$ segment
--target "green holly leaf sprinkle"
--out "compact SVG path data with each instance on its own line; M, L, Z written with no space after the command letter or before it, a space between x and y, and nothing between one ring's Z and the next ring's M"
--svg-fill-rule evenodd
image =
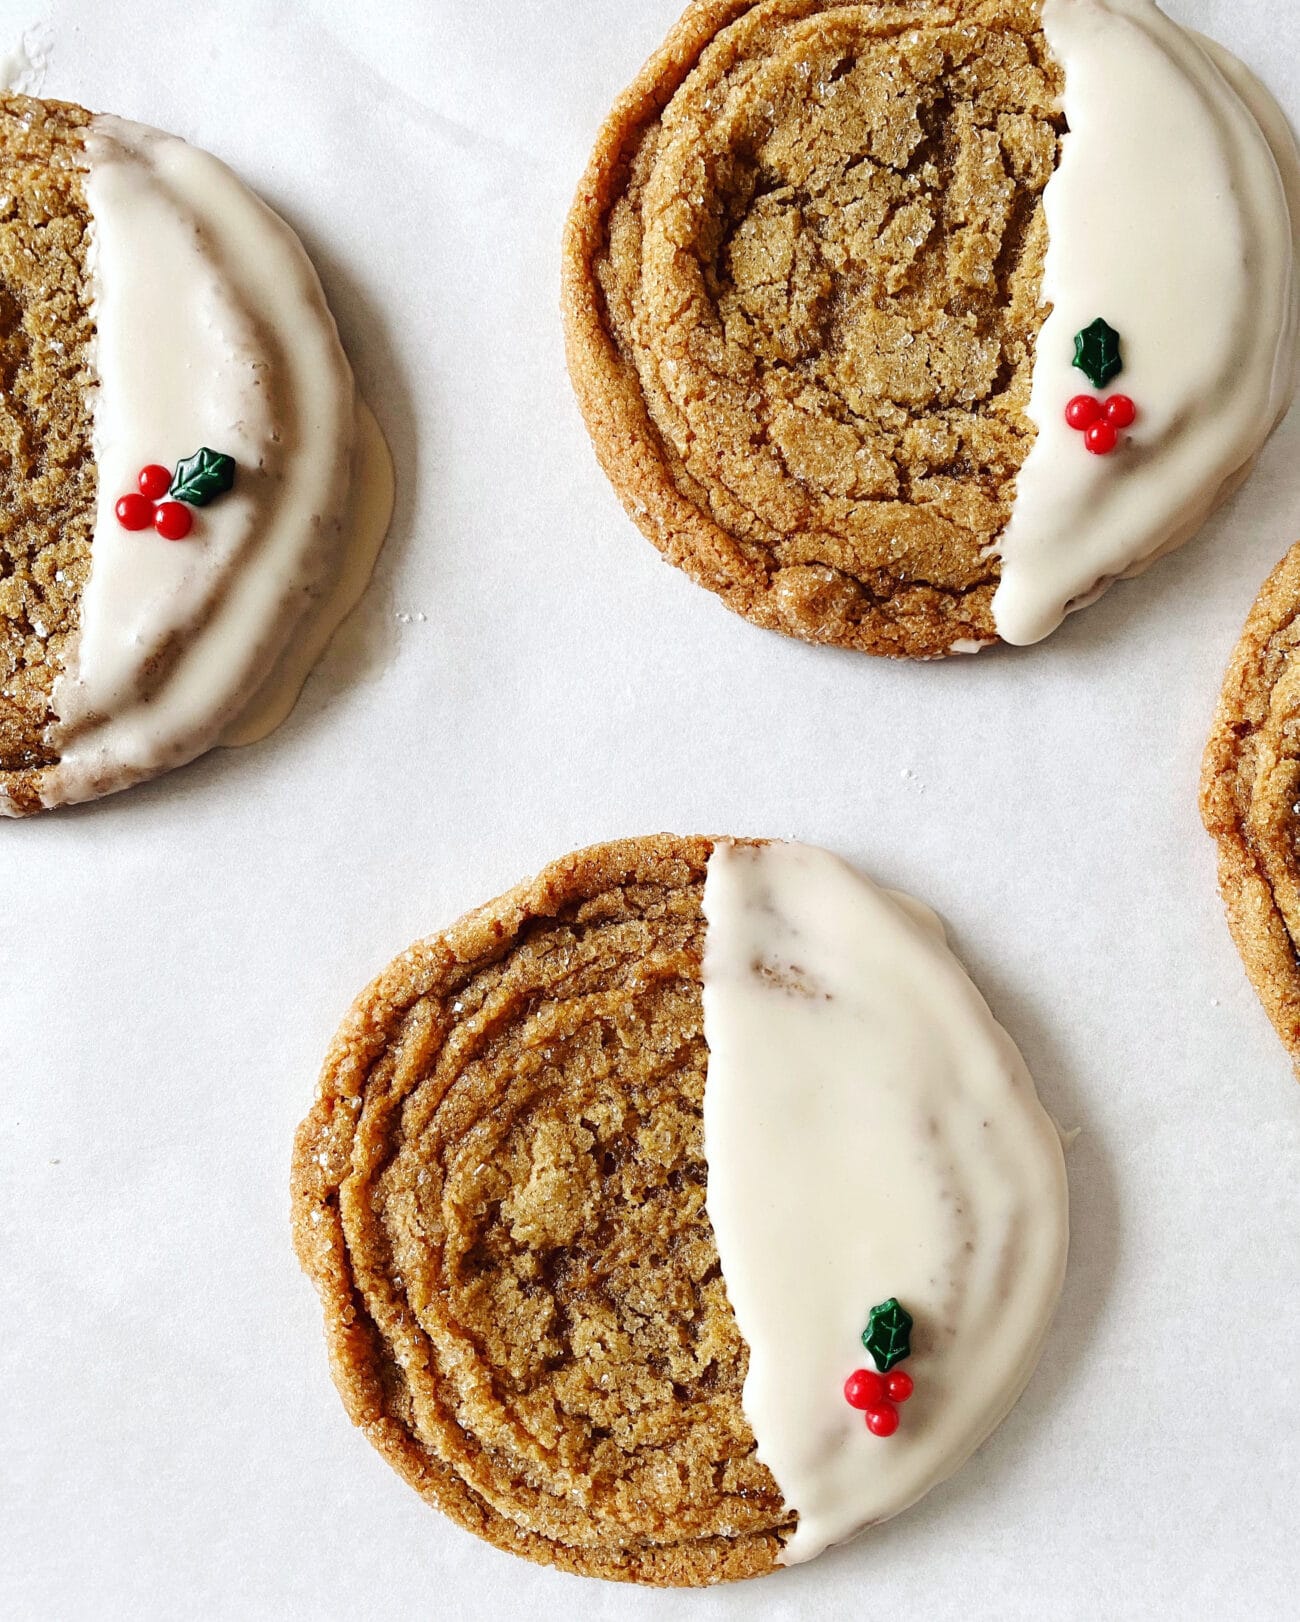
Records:
M1101 318L1097 319L1076 335L1074 366L1083 371L1095 388L1103 388L1124 369L1120 349L1120 334Z
M878 1372L885 1373L910 1355L910 1334L914 1320L895 1298L890 1298L871 1309L868 1326L862 1336L862 1343L874 1361Z
M236 464L231 456L201 447L193 456L178 462L170 488L170 495L193 506L204 507L216 497L229 491L234 483Z

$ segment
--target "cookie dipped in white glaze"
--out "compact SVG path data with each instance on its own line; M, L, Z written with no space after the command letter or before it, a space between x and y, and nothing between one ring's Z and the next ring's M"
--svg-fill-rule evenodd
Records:
M1006 1414L1030 1376L1059 1294L1067 1250L1067 1197L1061 1143L1018 1053L946 944L939 920L918 903L883 892L829 852L795 844L719 844L709 858L705 888L704 1022L709 1058L704 1102L707 1202L729 1299L750 1353L742 1401L762 1459L799 1521L781 1557L794 1564L902 1510L953 1472ZM871 1308L893 1296L915 1322L907 1370L916 1385L893 1436L875 1436L844 1396L845 1379L869 1362L861 1340Z
M91 217L88 290L95 329L92 417L98 493L89 578L82 594L78 633L55 688L51 741L59 760L41 773L41 797L47 806L86 801L191 760L242 726L248 712L282 720L307 672L298 645L318 651L364 586L391 513L391 469L381 437L366 418L316 274L295 234L219 160L173 136L109 116L96 116L86 132L84 188ZM234 489L194 511L191 533L176 541L121 525L115 508L148 463L173 467L204 446L235 459Z
M1294 395L1297 341L1294 199L1300 189L1300 161L1283 115L1240 65L1168 19L1151 0L1042 0L1043 33L1064 74L1065 135L1059 165L1044 193L1048 245L1041 297L1053 307L1038 336L1029 411L1038 436L1020 472L1010 522L997 544L1001 576L992 611L1000 638L1021 645L1040 640L1116 578L1137 573L1190 538L1239 483ZM1094 456L1064 415L1072 396L1091 393L1102 402L1114 391L1134 400L1138 415L1111 452ZM1120 334L1123 370L1105 385L1094 385L1074 364L1074 336L1099 317Z

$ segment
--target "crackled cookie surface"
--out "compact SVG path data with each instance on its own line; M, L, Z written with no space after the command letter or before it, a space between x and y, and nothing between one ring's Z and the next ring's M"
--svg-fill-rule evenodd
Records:
M958 1466L1005 1413L1030 1375L1059 1290L1067 1236L1061 1146L1017 1055L951 954L933 915L878 890L831 855L800 846L658 836L581 851L397 959L360 999L336 1039L294 1153L293 1218L297 1253L321 1295L334 1377L351 1418L414 1488L461 1525L509 1551L587 1575L683 1586L747 1577L805 1558L904 1508ZM913 1322L906 1387L881 1388L867 1416L844 1395L864 1358L864 1325Z
M1106 585L1187 538L1248 464L1290 397L1294 367L1293 232L1281 165L1295 194L1296 150L1277 110L1239 68L1169 21L1150 0L857 0L699 0L610 114L577 193L566 240L565 312L570 372L599 457L632 517L666 556L752 621L797 636L879 654L931 656L1041 638ZM1065 425L1065 407L1092 380L1075 367L1075 340L1100 321L1116 334L1122 364L1096 379L1095 411L1118 429Z
M80 157L88 115L79 108L0 95L0 362L4 385L0 392L0 801L38 802L39 773L57 758L50 736L53 690L76 627L77 607L89 570L96 497L90 418L92 322L83 295L89 222Z
M983 554L1007 521L1014 478L1033 437L1027 407L1046 237L1040 204L1062 133L1059 75L1047 59L1034 5L1010 0L937 7L805 3L694 5L606 124L569 224L566 306L571 371L600 456L634 517L668 556L750 618L779 630L881 653L936 655L964 640L989 640L995 572Z
M16 815L97 797L184 763L228 736L267 729L286 714L311 661L362 587L387 524L392 482L381 437L359 401L318 279L295 235L216 159L163 132L59 103L0 96L0 347L5 367L0 545L0 813Z
M414 946L370 988L335 1041L316 1106L299 1133L294 1168L294 1230L300 1257L322 1292L334 1375L351 1416L406 1479L453 1519L506 1549L594 1576L692 1584L771 1569L788 1516L740 1407L747 1355L729 1308L707 1216L701 1115L706 1064L701 1012L702 890L709 841L662 839L599 848L561 863L444 935Z
M1300 572L1300 544L1286 555L1262 588L1230 663L1205 756L1201 789L1201 810L1205 826L1217 842L1219 881L1230 927L1250 979L1294 1063L1300 1068L1300 819Z

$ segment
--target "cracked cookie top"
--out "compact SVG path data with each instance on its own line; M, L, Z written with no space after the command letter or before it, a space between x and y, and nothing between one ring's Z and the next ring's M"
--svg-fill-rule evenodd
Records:
M298 1132L293 1175L295 1245L324 1302L332 1369L351 1418L407 1481L456 1522L508 1551L585 1575L658 1584L700 1584L770 1571L791 1521L740 1406L748 1356L727 1300L706 1202L702 1112L707 1057L701 1002L704 874L713 841L659 836L581 851L398 958L359 1000L328 1056L316 1105Z
M1042 203L1063 130L1060 75L1048 57L1033 0L956 0L950 4L829 4L824 0L713 1L691 7L605 124L567 227L565 307L570 369L601 460L633 517L666 556L752 621L789 634L878 654L931 657L992 639L997 565L989 550L1009 518L1015 480L1035 435L1026 414L1036 336L1048 310L1039 301L1046 242Z
M1204 759L1200 803L1203 822L1218 846L1218 876L1229 924L1249 978L1300 1074L1300 761L1300 548L1299 543L1286 554L1260 590L1229 665Z

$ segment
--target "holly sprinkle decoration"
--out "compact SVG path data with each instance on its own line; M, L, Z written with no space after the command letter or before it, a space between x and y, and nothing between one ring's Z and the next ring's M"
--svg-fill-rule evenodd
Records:
M1120 349L1120 334L1100 317L1074 336L1075 349L1074 366L1084 372L1095 388L1103 388L1124 369Z
M233 457L201 447L193 456L179 462L170 485L170 494L194 506L202 507L221 494L228 492L234 486L235 464Z
M141 470L137 480L141 494L151 501L158 502L169 493L171 481L171 474L168 468L159 464L149 464Z
M179 502L166 501L158 504L153 515L154 526L158 534L168 540L180 540L190 533L193 522L192 515L188 507Z
M153 522L153 503L142 494L130 493L120 498L116 503L115 512L119 523L128 530L137 531L145 529Z
M141 469L137 479L138 491L122 496L114 507L119 524L128 530L139 531L152 526L163 539L177 541L186 538L193 526L191 507L201 507L233 487L236 465L232 457L202 447L193 456L178 463L175 473L160 464L150 464Z
M867 1411L877 1408L885 1402L887 1396L884 1376L872 1370L860 1369L848 1376L844 1389L846 1401L855 1409Z
M1131 426L1137 415L1135 403L1128 396L1120 394L1113 395L1103 402L1090 394L1075 395L1069 402L1065 412L1066 423L1072 428L1083 433L1086 449L1096 455L1110 454L1118 444L1120 430Z
M870 1309L868 1328L863 1332L862 1343L882 1374L887 1372L910 1355L910 1332L913 1326L913 1319L894 1297Z
M910 1335L913 1319L895 1298L891 1298L871 1309L868 1326L862 1337L863 1344L875 1363L875 1369L857 1369L845 1381L844 1396L850 1406L863 1412L866 1427L872 1434L883 1438L892 1435L900 1425L897 1406L910 1398L914 1388L912 1378L895 1366L910 1355Z

